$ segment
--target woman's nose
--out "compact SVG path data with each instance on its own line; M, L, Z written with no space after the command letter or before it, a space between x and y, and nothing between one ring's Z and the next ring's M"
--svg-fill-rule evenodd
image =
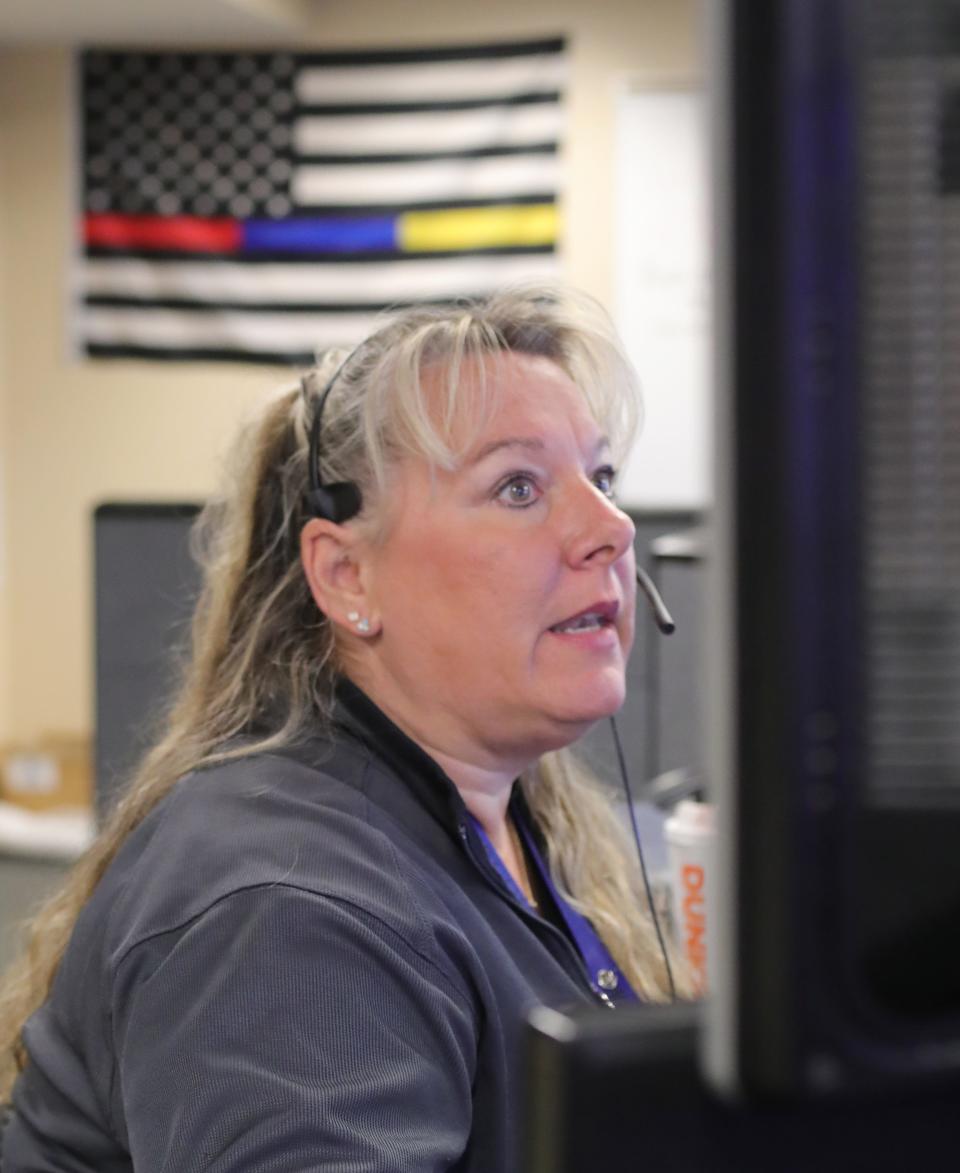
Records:
M631 548L635 535L635 524L613 501L589 482L579 487L571 511L571 524L567 548L569 564L576 566L599 563L604 564L615 562Z

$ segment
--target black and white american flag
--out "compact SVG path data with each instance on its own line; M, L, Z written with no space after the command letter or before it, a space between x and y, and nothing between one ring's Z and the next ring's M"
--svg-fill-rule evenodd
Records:
M558 275L560 164L567 62L563 38L536 41L478 46L332 53L173 53L93 51L81 53L83 243L79 259L75 332L79 350L91 356L231 360L306 365L321 348L355 343L369 331L378 312L389 307L481 295L506 283Z

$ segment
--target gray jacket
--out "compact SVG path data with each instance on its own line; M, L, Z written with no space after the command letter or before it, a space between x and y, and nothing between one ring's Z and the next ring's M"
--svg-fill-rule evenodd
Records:
M2 1172L277 1173L323 1169L352 1173L504 1173L515 1168L522 1099L520 1052L526 1012L537 1002L563 1007L594 998L581 959L563 930L514 901L489 863L456 790L440 769L353 686L343 685L334 737L200 771L182 781L127 840L80 917L50 998L27 1026L28 1067L14 1089L15 1114L4 1138Z

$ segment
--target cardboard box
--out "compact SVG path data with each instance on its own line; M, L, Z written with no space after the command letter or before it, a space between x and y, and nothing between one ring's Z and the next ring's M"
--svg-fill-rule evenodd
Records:
M42 736L31 742L7 745L0 752L0 799L29 811L49 811L67 809L91 809L93 804L92 751L90 737L51 733Z

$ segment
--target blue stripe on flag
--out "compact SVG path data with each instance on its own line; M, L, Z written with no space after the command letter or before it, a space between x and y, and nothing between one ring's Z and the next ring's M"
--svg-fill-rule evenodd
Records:
M341 217L318 219L293 219L284 221L264 220L249 220L242 223L242 252L275 251L334 253L370 251L391 251L397 248L398 223L395 215L386 217L358 218Z

